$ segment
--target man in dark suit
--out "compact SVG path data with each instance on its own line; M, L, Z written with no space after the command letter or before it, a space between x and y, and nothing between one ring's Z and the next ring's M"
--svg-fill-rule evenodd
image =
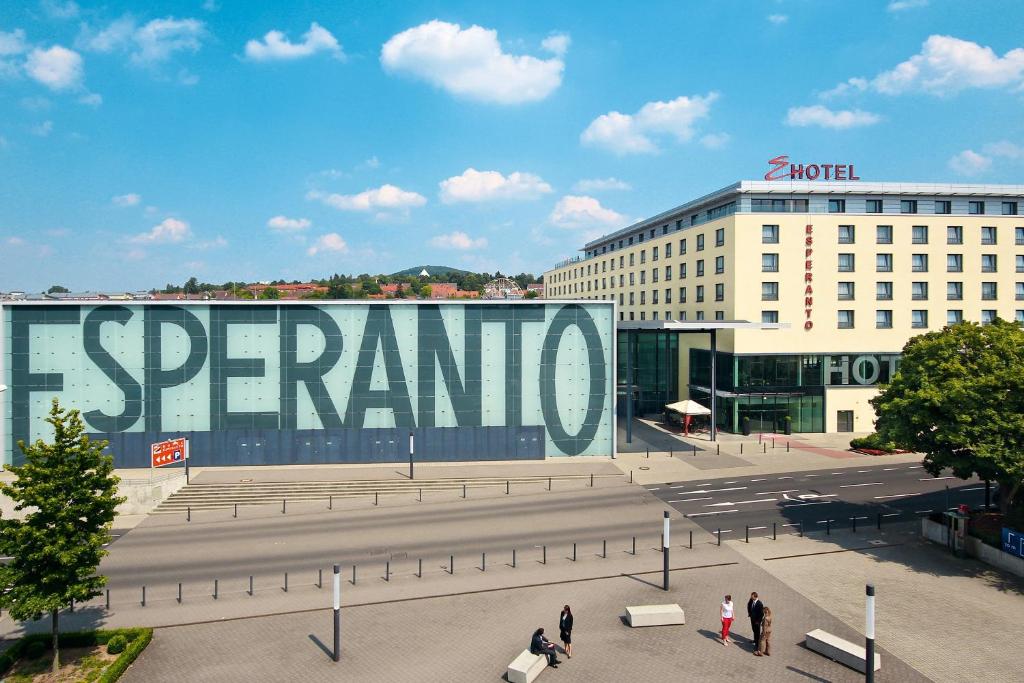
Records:
M531 653L546 656L549 664L552 668L556 668L559 663L556 654L556 646L544 637L544 628L538 628L532 636L530 648Z
M753 633L753 640L755 644L755 652L760 641L762 623L764 619L764 604L759 600L757 592L753 592L747 604L747 612L750 620Z

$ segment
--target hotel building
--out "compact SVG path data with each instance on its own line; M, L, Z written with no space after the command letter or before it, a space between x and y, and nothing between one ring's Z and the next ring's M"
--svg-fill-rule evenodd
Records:
M663 403L688 398L709 405L711 355L704 335L677 335L679 329L717 326L714 321L779 322L778 329L718 329L716 410L718 427L733 432L782 430L788 415L794 432L872 431L874 414L869 402L898 366L901 349L911 336L964 320L986 323L997 317L1024 322L1024 185L977 185L767 180L742 181L585 244L582 256L559 264L544 274L545 298L614 300L621 329L645 320L633 357L639 396L635 412L657 413ZM620 330L620 357L626 351Z

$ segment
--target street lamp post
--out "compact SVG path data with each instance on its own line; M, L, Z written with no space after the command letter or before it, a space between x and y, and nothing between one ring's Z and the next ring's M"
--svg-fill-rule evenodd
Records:
M866 637L865 676L866 683L874 683L874 671L875 625L875 585L870 583L866 585L866 620L865 633Z
M340 579L340 565L336 564L333 567L333 661L338 662L340 658L340 600L341 596Z
M409 476L410 480L414 480L414 464L413 460L414 456L414 433L410 431L409 436Z
M669 591L669 561L670 539L670 521L669 512L665 510L663 521L663 591Z

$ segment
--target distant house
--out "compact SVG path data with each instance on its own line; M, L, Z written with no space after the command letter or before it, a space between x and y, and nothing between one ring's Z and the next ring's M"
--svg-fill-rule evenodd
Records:
M479 298L479 292L475 291L467 291L459 290L457 284L453 283L430 283L431 292L430 299L472 299Z
M329 288L313 283L285 284L275 285L260 283L247 286L247 288L252 294L254 298L259 298L264 291L269 288L273 288L278 291L281 299L299 299L306 295L316 293L326 293Z
M537 283L533 284L527 284L527 292L536 292L538 298L544 298L544 287L543 283Z

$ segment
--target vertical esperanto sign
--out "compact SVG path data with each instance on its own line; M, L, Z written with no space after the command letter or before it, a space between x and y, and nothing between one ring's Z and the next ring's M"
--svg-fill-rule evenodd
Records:
M13 441L46 435L43 418L52 396L80 410L91 433L110 441L119 466L133 466L138 449L148 467L148 443L189 435L195 464L242 464L384 460L403 455L409 432L416 432L417 457L440 460L518 458L611 453L614 445L613 390L614 311L611 302L561 303L493 303L157 304L68 305L18 303L3 306L3 376L10 389L2 395L5 423L5 463L16 457Z

